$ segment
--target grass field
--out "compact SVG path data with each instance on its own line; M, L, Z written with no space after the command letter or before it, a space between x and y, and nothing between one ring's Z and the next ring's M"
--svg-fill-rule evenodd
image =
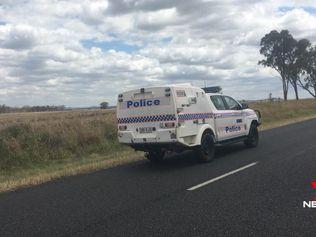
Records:
M277 102L268 102L252 103L249 105L251 108L260 110L262 115L263 121L262 125L260 127L261 130L280 126L295 122L297 122L311 118L316 118L316 99L303 99L298 101L294 100Z
M21 186L41 183L58 177L77 174L129 162L135 160L142 159L142 153L136 153L129 148L121 145L117 142L116 133L116 116L114 110L73 110L75 111L53 112L0 114L0 191L5 191ZM311 99L296 101L251 103L250 107L261 111L263 119L263 123L260 129L266 129L294 122L316 117L316 100Z
M110 154L115 151L123 149L116 140L115 111L80 111L33 113L9 114L0 115L0 170L16 168L39 162L72 158L82 158L94 153L101 154Z

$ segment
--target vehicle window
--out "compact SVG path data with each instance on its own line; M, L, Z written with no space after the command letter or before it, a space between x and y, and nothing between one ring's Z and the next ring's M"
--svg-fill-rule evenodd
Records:
M224 102L221 97L222 96L212 96L210 97L212 102L216 108L216 109L221 110L225 110L226 108Z
M224 101L225 101L227 106L227 110L237 110L241 109L240 105L233 99L232 98L227 96L223 96Z

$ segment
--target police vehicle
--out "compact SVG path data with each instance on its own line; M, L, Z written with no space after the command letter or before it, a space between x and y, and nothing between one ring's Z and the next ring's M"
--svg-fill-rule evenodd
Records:
M118 95L117 113L118 133L118 138L119 142L130 146L137 150L145 151L147 158L151 161L161 161L167 152L180 152L190 149L195 151L198 159L204 162L211 161L214 157L216 146L243 141L247 147L257 147L259 135L257 129L261 122L261 117L260 112L248 108L247 104L241 104L231 97L219 93L220 87L211 87L202 89L188 84L177 84L177 85L143 88L128 91Z

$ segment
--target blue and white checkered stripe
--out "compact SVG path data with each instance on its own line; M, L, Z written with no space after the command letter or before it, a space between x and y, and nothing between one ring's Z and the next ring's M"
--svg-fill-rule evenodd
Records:
M168 114L166 115L158 115L148 116L136 117L118 118L118 124L136 123L151 122L169 121L174 121L176 120L176 116L173 114Z
M196 113L194 114L179 114L178 117L180 121L192 120L199 119L204 119L213 118L213 113Z

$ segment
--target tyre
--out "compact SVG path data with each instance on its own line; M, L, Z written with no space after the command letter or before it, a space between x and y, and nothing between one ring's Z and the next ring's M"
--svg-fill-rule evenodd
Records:
M165 152L164 152L161 150L157 150L153 151L150 151L145 154L145 157L152 162L159 163L157 162L162 162L164 158Z
M203 134L201 141L201 145L196 149L196 153L200 162L209 162L213 160L215 156L215 149L214 138L212 134L209 132L207 132Z
M255 147L258 145L259 137L258 129L256 125L252 123L250 128L249 133L246 140L244 142L245 145L250 148Z

